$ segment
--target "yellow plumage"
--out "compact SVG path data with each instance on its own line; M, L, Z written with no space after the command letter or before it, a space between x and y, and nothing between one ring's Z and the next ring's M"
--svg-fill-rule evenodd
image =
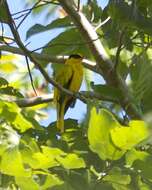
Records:
M64 67L63 67L55 73L55 80L61 85L65 88L71 90L69 91L77 92L79 91L83 78L83 72L82 59L83 59L80 55L74 54L73 53L66 61ZM54 90L54 100L56 104L57 114L57 128L62 132L64 132L64 115L69 107L75 100L74 98L65 94L56 88Z

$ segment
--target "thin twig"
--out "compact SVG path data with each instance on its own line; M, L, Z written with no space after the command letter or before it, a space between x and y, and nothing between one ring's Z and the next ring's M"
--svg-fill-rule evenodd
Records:
M1 23L1 28L2 34L2 38L4 41L4 27L3 23Z
M122 44L123 38L125 34L126 26L120 33L118 42L118 46L116 54L115 64L114 69L116 72L117 68L117 67L119 63L119 59L120 53L122 49Z
M14 13L10 14L13 16L17 16L15 15L21 14L26 12L31 11L33 10L41 7L49 4L60 5L57 3L48 1L44 1L43 0L44 4L41 4L31 8L25 9L21 11Z
M18 106L23 107L29 107L45 103L51 102L53 101L53 97L54 95L52 92L51 94L47 94L40 96L38 96L30 98L25 98L15 99L11 97L12 98L1 98L3 99L10 102L14 102L18 104ZM98 93L89 91L81 91L76 94L80 97L86 97L84 98L88 99L92 100L93 99L105 101L114 103L119 104L118 102L113 99L109 98L110 97L105 97L102 95ZM82 102L86 103L86 101L84 101Z
M50 1L44 0L42 1L47 4L60 5L59 3L55 2L51 1L53 2Z
M33 90L36 96L38 95L35 88L32 76L30 69L28 58L29 57L25 56L27 66L30 79Z
M79 13L80 9L80 0L78 0L77 10Z
M111 18L110 16L107 18L96 27L95 26L95 30L97 30L108 22Z
M53 100L53 94L47 94L49 95L38 96L30 98L24 98L16 99L8 98L4 98L4 100L10 102L14 102L20 107L30 107L35 106L37 105L46 103L54 101Z
M40 0L33 5L33 6L24 17L20 22L17 27L17 30L19 28L24 21L29 15L32 11L41 1L42 0Z

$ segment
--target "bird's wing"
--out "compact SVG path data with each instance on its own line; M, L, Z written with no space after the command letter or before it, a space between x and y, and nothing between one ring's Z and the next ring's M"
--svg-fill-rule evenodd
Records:
M73 77L73 72L72 68L68 65L63 65L65 66L60 68L62 69L58 70L58 71L55 75L55 79L58 83L64 87L64 88L69 89L69 87L71 83L71 81ZM66 94L62 92L55 88L55 99L60 103L62 103L64 99L65 95Z

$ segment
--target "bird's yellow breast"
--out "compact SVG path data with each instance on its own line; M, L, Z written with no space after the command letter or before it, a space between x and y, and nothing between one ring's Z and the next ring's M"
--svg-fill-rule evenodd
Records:
M83 78L83 67L80 61L78 60L74 60L76 59L72 60L71 61L66 63L68 65L72 68L73 74L72 80L70 85L69 90L74 91L72 92L76 92L79 91Z

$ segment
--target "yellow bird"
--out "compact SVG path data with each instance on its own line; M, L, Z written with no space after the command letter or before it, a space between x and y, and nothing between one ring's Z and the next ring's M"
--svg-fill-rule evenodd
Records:
M59 70L55 73L55 80L61 85L65 88L73 92L78 92L80 88L83 78L83 70L82 61L83 57L81 55L75 54L73 54L69 56L69 57L66 61L64 66ZM58 89L56 87L54 90L54 100L56 104L57 116L57 127L60 131L62 134L64 131L64 116L67 110L75 101L76 100L72 97L67 95Z

